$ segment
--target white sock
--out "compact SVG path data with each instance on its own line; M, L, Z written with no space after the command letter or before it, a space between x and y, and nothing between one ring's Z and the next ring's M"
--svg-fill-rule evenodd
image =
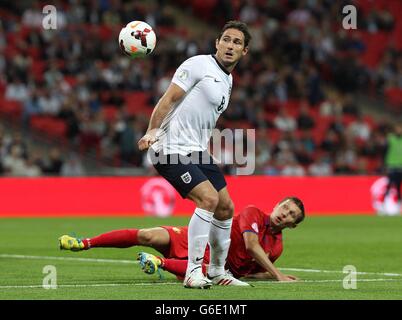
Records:
M208 241L208 236L210 228L210 223L213 216L213 213L206 210L200 208L196 208L194 213L191 218L188 229L188 259L187 274L195 268L201 266L202 264L206 246Z
M214 218L211 221L211 225L209 234L210 256L210 264L208 270L208 276L213 277L224 274L225 272L224 268L226 261L230 244L230 237L232 222L232 218L227 220L221 221Z

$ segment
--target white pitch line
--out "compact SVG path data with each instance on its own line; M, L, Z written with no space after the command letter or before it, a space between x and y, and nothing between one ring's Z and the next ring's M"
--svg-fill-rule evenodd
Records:
M86 262L116 263L129 264L138 264L139 262L135 260L129 260L107 259L88 258L68 257L41 256L22 255L10 254L0 254L0 258L24 259L47 260L75 261ZM279 270L288 271L292 271L312 273L337 273L344 274L344 272L339 270L327 270L315 269L293 268L278 268ZM389 273L367 272L356 272L357 275L368 275L387 276L391 276L402 277L402 274L396 273Z
M4 254L0 254L0 258L24 259L46 260L54 260L71 261L92 262L113 263L131 264L135 264L139 263L138 261L134 260L125 260L107 259L85 258L69 257L65 257L43 256L34 256L26 255Z
M312 272L310 273L340 273L344 274L344 272L339 270L328 270L312 269L292 268L279 268L280 270L289 271ZM372 275L391 276L402 276L402 274L394 273L387 273L367 272L356 272L356 274L361 275Z
M341 279L322 279L320 280L309 280L289 281L271 281L257 280L254 282L263 283L270 283L275 284L292 283L296 284L299 283L319 283L338 282L342 282L345 280ZM357 277L356 282L390 282L394 281L401 282L402 280L402 279L383 278L377 279L362 279L358 278Z
M180 281L176 283L172 282L159 282L157 283L138 283L126 284L122 283L122 284L115 283L93 284L75 284L57 285L57 288L69 288L90 287L108 287L129 286L145 286L166 285L181 285ZM0 289L20 289L39 288L43 288L43 285L7 285L5 286L0 286Z
M155 282L151 283L132 283L128 284L120 283L122 284L115 283L93 284L75 284L57 285L57 288L74 288L97 287L108 287L131 286L149 286L172 285L182 285L182 282ZM325 280L302 280L294 282L295 281L284 281L280 282L276 281L265 281L257 280L252 283L273 284L289 284L312 283L321 283L338 282L342 282L345 280L327 279ZM38 288L42 289L44 285L7 285L5 286L0 286L0 289L27 289ZM402 279L385 279L357 279L356 282L381 282L402 281Z

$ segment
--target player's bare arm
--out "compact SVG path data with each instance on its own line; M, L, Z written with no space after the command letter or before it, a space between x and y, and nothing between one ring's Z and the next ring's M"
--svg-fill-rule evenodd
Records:
M279 281L292 281L296 280L295 277L285 275L280 272L272 263L268 258L265 252L259 243L257 234L250 232L244 232L243 235L244 240L246 249L249 255L262 267L270 274L272 279Z
M163 121L166 116L176 103L182 99L185 94L185 91L175 84L171 83L164 95L160 99L156 105L151 115L149 125L146 133L138 142L138 146L141 151L149 148L156 140L157 129L159 129Z
M265 280L277 280L277 279L273 277L271 273L267 272L258 272L260 273L250 274L245 276L244 278L250 279ZM285 275L288 277L294 280L299 280L296 276L290 275Z

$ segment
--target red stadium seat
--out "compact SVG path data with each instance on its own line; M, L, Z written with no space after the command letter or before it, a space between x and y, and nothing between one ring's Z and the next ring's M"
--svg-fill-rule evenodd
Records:
M367 160L367 168L368 172L372 174L375 173L381 168L382 164L382 160L378 157L374 158L366 158Z
M372 1L370 0L357 0L356 3L358 6L358 10L364 15L368 14L370 12L372 5Z
M346 126L348 126L353 122L356 120L356 116L348 114L344 114L342 117L343 124Z
M45 116L41 115L43 116L32 116L30 119L30 126L34 129L46 134L50 137L64 138L66 134L67 127L64 121L65 120L58 119L51 116Z
M53 137L64 138L66 134L67 127L65 122L63 120L51 118L52 119L48 122L46 127L45 128L45 132L51 136Z
M31 66L30 71L33 75L36 81L42 81L43 79L43 75L45 70L46 64L44 61L40 60L33 60Z
M107 39L107 40L114 36L117 38L118 36L118 31L117 31L109 26L105 25L102 25L98 27L99 37L102 39Z
M373 120L373 117L369 115L365 115L364 118L365 123L367 123L369 125L370 129L375 129L377 127L377 123L376 122L374 118Z
M284 102L283 101L282 107L283 107L293 116L298 114L298 112L300 105L300 100L295 100L291 99Z
M6 83L4 81L0 80L0 101L3 97L5 92L6 87Z
M75 86L77 82L77 78L73 76L64 76L64 80L72 87L74 87Z
M282 132L280 130L276 129L268 129L267 132L267 140L269 140L272 144L276 144L282 135Z
M42 49L36 46L30 46L27 51L28 55L35 60L36 60L40 58L40 56Z
M152 108L145 105L133 104L127 104L125 110L127 113L127 114L132 116L139 115L144 115L149 117L152 113L153 109Z
M12 117L14 117L16 118L21 116L22 114L22 105L20 101L12 100L7 100L3 98L0 98L0 113L6 114Z
M128 114L133 115L140 114L151 115L151 114L153 110L152 106L149 103L149 94L141 91L136 91L134 92L125 92L124 95L126 103L126 110Z
M252 124L249 122L245 120L241 121L228 121L224 124L226 124L225 128L236 129L250 129L252 128Z
M129 103L133 103L137 104L141 106L146 105L148 104L149 96L149 94L142 91L127 91L129 92L124 92L124 97L126 101L127 105Z
M387 99L388 103L393 104L391 105L397 106L402 105L402 90L401 88L393 87L394 88L389 88L385 90L385 95Z
M381 32L371 33L364 31L359 31L363 41L366 46L366 50L364 52L361 56L361 61L370 68L374 68L378 65L385 50L388 45L391 35L386 32Z
M207 19L207 20L213 17L213 10L216 6L217 4L217 0L193 0L192 3L193 8L194 12L197 12L197 16L204 18L202 19Z
M319 117L315 118L315 122L316 124L314 128L312 130L312 136L316 144L320 144L325 136L331 123L335 120L333 116L328 116L330 117Z
M117 106L111 105L105 105L102 107L102 111L104 115L106 121L109 122L113 122L116 118L116 114L118 111L118 110Z

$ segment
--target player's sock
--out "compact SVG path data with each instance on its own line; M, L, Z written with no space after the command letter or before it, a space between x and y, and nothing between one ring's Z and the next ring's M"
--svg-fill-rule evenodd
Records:
M82 242L84 243L85 249L89 249L95 247L108 247L125 248L133 246L138 245L138 229L123 229L121 230L116 230L102 234L92 238L83 239Z
M208 241L208 237L210 226L210 222L212 218L213 213L206 210L200 208L196 208L194 213L191 218L188 229L188 265L187 269L190 273L196 266L201 266L203 259L205 251L206 246Z
M161 265L160 267L164 270L169 272L175 275L180 278L184 278L186 273L187 268L188 260L170 259L164 258L160 258L161 260ZM206 273L206 265L202 263L202 270L205 275Z
M227 220L222 221L212 218L211 225L209 234L210 256L210 264L208 270L208 276L213 277L224 274L225 272L224 268L230 244L230 237L232 221L232 218Z

